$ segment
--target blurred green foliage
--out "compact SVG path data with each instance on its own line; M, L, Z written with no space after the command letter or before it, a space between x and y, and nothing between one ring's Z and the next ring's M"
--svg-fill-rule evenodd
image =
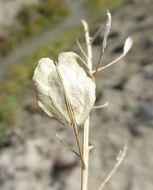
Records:
M102 98L104 91L103 87L102 87L98 85L96 87L96 102L100 101L101 97Z
M120 7L126 3L130 2L132 0L87 0L85 4L89 11L91 19L93 20L97 19L101 16L104 16L106 14L106 10L108 10L112 12L116 11L117 9L122 8Z
M4 126L6 125L1 125L0 130L0 149L6 147L10 146L11 144L11 139L10 136L11 138L11 133L9 132L8 127Z
M16 17L16 21L13 25L9 30L10 31L8 37L7 35L7 40L4 40L2 44L0 45L1 55L5 55L11 50L12 50L15 45L21 41L28 37L39 33L44 30L48 27L53 27L57 21L61 20L62 17L68 14L68 10L65 6L62 0L45 0L40 3L35 5L28 5L23 7L19 12Z
M130 79L130 74L128 73L123 73L120 77L120 81L123 85L124 84Z
M33 72L37 64L39 59L43 57L50 57L54 60L56 60L59 53L64 50L68 49L74 40L80 36L81 36L81 33L80 28L69 32L65 33L58 38L58 39L44 47L35 53L31 54L25 61L13 67L13 69L9 72L5 81L4 80L2 84L0 87L0 95L1 93L0 100L0 120L1 124L9 125L13 123L16 115L16 112L19 107L20 97L26 88L29 83L30 83L32 78Z

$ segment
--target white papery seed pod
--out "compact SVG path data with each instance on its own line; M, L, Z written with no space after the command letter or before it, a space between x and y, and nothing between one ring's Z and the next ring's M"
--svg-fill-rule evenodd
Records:
M60 72L71 104L74 112L75 118L77 125L83 124L87 118L94 104L95 100L95 80L88 67L86 63L82 60L80 56L73 52L64 52L59 54L57 64ZM37 97L39 106L44 110L46 114L55 119L66 126L71 126L72 124L69 115L66 102L65 97L64 89L58 74L57 73L56 66L52 60L48 58L41 58L34 72L33 79L36 89Z

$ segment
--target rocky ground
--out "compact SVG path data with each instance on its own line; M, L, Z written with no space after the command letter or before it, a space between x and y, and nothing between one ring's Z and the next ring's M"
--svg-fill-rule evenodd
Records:
M128 152L120 168L106 186L105 189L110 190L116 190L120 189L129 190L153 190L153 161L152 157L153 149L153 93L152 87L153 77L153 59L152 55L153 49L153 26L152 22L153 18L153 7L152 0L135 0L134 2L127 5L113 15L112 26L108 47L103 58L103 64L106 64L113 59L120 55L124 41L127 36L131 35L134 41L133 48L125 58L117 64L97 75L98 97L96 103L98 105L109 101L110 103L108 107L102 110L92 111L91 117L90 138L90 144L95 146L90 155L89 189L96 189L100 183L105 178L116 162L116 157L126 141L128 142ZM80 189L80 163L73 153L69 152L59 143L55 137L56 131L70 144L75 147L75 142L71 128L65 128L55 121L42 114L37 106L33 85L31 84L25 93L21 100L21 108L17 122L13 129L11 138L12 146L4 150L0 157L0 190L52 190L62 190L71 189L76 190ZM94 61L96 63L99 53L102 38L100 35L93 45ZM80 126L79 130L81 134L82 129Z

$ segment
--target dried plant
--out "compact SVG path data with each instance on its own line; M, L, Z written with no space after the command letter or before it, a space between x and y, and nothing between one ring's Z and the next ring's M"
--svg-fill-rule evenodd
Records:
M43 58L39 61L38 65L35 69L33 79L35 84L38 103L39 105L45 112L47 114L61 123L66 126L72 126L74 131L78 148L79 153L70 146L57 134L56 135L57 139L69 150L76 154L80 158L82 165L81 190L88 190L88 177L89 155L89 151L94 147L89 145L89 116L92 109L96 109L103 108L109 105L107 101L104 105L94 106L95 100L95 91L96 85L95 81L97 72L101 71L107 68L115 63L125 56L131 48L133 43L131 37L128 37L125 42L123 49L123 53L116 59L105 66L99 68L107 43L107 40L109 33L111 25L111 14L107 12L108 19L106 25L104 36L98 63L95 70L93 70L92 65L92 44L102 29L101 26L94 36L91 38L89 34L89 30L87 22L83 19L82 22L84 28L86 44L87 48L87 54L86 54L78 40L76 40L78 46L86 61L85 63L80 56L73 52L65 52L61 53L58 57L58 61L54 63L50 58ZM126 153L127 145L125 145L123 149L117 158L117 162L112 170L106 178L99 187L98 190L101 190L116 170L122 161ZM78 128L79 125L83 125L83 136L82 147L79 139Z

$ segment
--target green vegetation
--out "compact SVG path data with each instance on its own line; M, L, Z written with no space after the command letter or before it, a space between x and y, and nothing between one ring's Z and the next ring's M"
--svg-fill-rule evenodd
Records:
M11 50L12 50L15 45L28 37L39 33L48 27L52 27L64 16L68 14L68 11L64 5L63 1L61 0L55 0L57 1L51 0L45 0L40 3L36 5L26 6L23 7L20 11L16 17L16 21L13 25L9 30L10 31L5 40L1 41L0 48L1 55L5 55Z
M96 89L96 102L97 102L102 98L103 94L103 92L104 92L102 87L101 86L97 86Z
M8 129L9 128L4 125L1 125L0 128L0 149L6 147L8 147L11 143L11 137L10 139L11 134Z
M43 57L48 57L49 55L52 59L56 60L57 59L57 55L62 51L68 49L72 43L73 41L74 43L75 39L79 37L81 33L80 28L69 32L65 33L52 43L39 50L38 52L34 53L27 58L24 62L17 65L9 72L7 78L0 87L0 95L1 93L0 100L0 122L4 125L8 125L13 123L19 106L20 97L26 88L27 86L31 81L33 73L39 59Z
M92 20L99 19L97 18L102 17L106 14L106 10L111 10L109 11L113 12L118 9L123 5L126 3L130 2L132 0L87 0L86 5L86 6L88 9Z
M130 77L129 73L123 73L120 77L120 81L123 85L124 84L128 81Z

